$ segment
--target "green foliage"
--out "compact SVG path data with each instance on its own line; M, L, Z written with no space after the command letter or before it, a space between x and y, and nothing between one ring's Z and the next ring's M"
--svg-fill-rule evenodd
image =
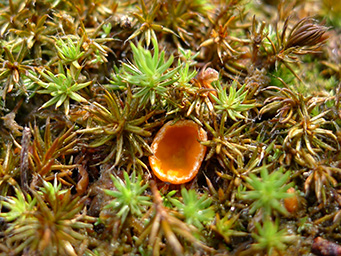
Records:
M216 102L216 104L214 107L217 111L217 113L221 113L226 112L231 119L235 121L238 119L243 119L247 118L241 113L246 111L255 107L255 104L247 104L243 102L246 100L247 90L245 90L246 84L245 84L237 91L237 83L235 82L232 83L229 88L229 94L227 94L227 87L223 88L219 81L215 85L217 89L217 96L210 94Z
M2 90L2 98L6 100L6 95L14 89L20 89L21 93L26 93L26 89L23 83L23 76L29 71L33 70L33 60L25 60L28 51L26 43L24 39L19 45L20 46L18 51L14 49L14 47L9 45L7 46L1 46L3 53L4 51L4 56L0 56L0 65L1 63L0 72L0 77L1 85L0 89Z
M246 200L252 200L253 202L250 206L250 213L252 214L257 210L261 209L264 217L272 216L272 211L275 210L285 215L287 214L287 211L279 200L290 197L293 195L287 192L288 189L294 185L291 183L287 184L290 174L289 170L283 174L283 167L276 170L269 174L267 167L263 166L260 171L260 179L255 174L251 173L246 178L246 182L254 189L250 191L242 191L240 194L240 198Z
M58 170L61 174L65 169L66 171L75 167L75 165L67 164L66 162L67 156L77 151L76 145L78 141L75 137L78 135L74 132L74 127L72 127L64 133L63 132L58 136L54 140L51 132L51 128L50 119L48 118L45 124L45 130L43 136L40 132L38 126L34 126L34 127L31 131L34 139L33 139L31 150L29 165L31 171L33 175L33 180L39 177L49 177L49 180L53 178L55 174L52 170ZM60 176L57 176L57 179L60 179Z
M244 129L245 129L245 125L240 126L241 121L234 123L231 127L227 128L225 124L227 117L227 111L221 117L220 123L215 119L212 128L209 124L205 122L205 125L208 131L212 133L213 137L212 139L206 142L202 142L203 145L210 147L209 151L206 156L206 159L210 159L214 156L216 156L221 166L229 169L230 161L234 162L241 166L244 158L242 152L247 150L247 139L243 139L241 135Z
M204 228L203 224L206 224L212 221L214 217L214 210L210 206L212 202L211 198L204 194L199 197L196 191L192 189L188 190L182 187L181 192L183 203L173 197L169 199L173 205L177 207L180 213L184 215L186 223L193 225L200 229Z
M71 64L78 69L82 68L79 65L78 60L83 56L85 52L81 50L82 40L81 40L76 43L75 43L71 37L72 36L67 36L64 40L59 38L56 42L55 46L57 49L57 53L60 58L64 63L65 64Z
M283 87L283 81L287 84L293 84L295 79L295 77L292 72L283 65L279 65L278 68L273 70L270 75L271 80L270 83L272 85L281 88ZM278 79L279 78L281 79Z
M139 7L139 12L133 12L133 16L138 20L140 27L133 32L126 41L128 41L142 34L140 41L141 40L146 42L147 47L149 47L151 39L156 41L157 37L155 32L163 32L170 33L176 35L173 31L155 22L156 16L159 12L161 5L157 0L153 0L149 2L149 7L144 0L138 0Z
M112 24L110 23L106 23L108 24L104 24L102 27L102 29L104 33L103 35L102 33L102 37L105 37L110 34L112 28Z
M171 202L172 197L178 192L175 190L171 190L173 191L169 191L167 194L163 195L162 196L162 201L164 206L169 208L173 208L171 207L173 206Z
M57 32L57 26L50 23L48 27L47 24L48 16L45 12L45 14L37 17L37 19L28 19L24 22L24 26L10 29L9 32L15 33L18 37L18 41L23 40L23 43L26 44L27 48L32 51L36 62L39 62L42 57L44 46L49 45L47 46L52 46L54 40L51 38L53 34ZM48 52L44 52L45 54Z
M164 99L167 97L168 86L173 84L178 79L174 76L181 66L171 69L169 68L173 63L174 58L172 54L166 62L164 50L159 55L159 47L157 41L153 39L154 52L153 56L150 50L143 48L140 43L137 47L132 43L130 44L133 52L133 63L123 63L123 68L124 72L122 75L122 79L130 84L135 97L140 99L140 106L145 106L149 101L152 106L159 100Z
M198 72L194 69L191 68L197 63L193 60L200 54L198 53L194 53L193 55L191 50L186 50L180 47L179 46L180 57L178 61L178 67L182 66L183 67L178 70L178 74L179 78L176 83L180 88L183 87L187 87L187 88L192 86L190 82L196 76Z
M133 98L130 90L128 88L126 98L120 98L115 94L105 90L104 100L107 105L102 105L96 102L89 106L83 108L93 115L92 122L87 124L88 128L79 130L79 133L91 134L93 141L88 145L91 147L99 147L104 145L109 146L110 151L103 162L106 162L114 158L114 164L115 166L124 159L133 164L139 163L139 165L146 166L139 159L145 154L152 154L149 146L142 138L151 136L149 129L151 126L147 122L154 114L154 112L145 113L142 111L138 111L138 99ZM154 125L158 123L154 121ZM123 107L121 103L124 103Z
M1 197L1 206L8 208L8 212L2 212L0 213L0 217L4 218L6 222L11 222L15 220L20 221L25 221L25 217L26 218L28 213L32 213L36 208L36 202L37 202L36 198L33 198L28 194L25 195L22 191L17 188L15 188L14 187L16 196L13 196Z
M81 199L77 197L72 198L70 189L62 190L61 183L57 184L56 178L54 184L44 181L43 186L39 191L30 191L33 195L33 200L29 194L24 195L23 193L16 189L16 197L7 197L1 202L10 212L0 214L8 224L9 228L5 232L7 237L6 241L9 246L15 248L10 252L17 255L26 248L28 248L28 253L32 254L37 251L43 255L76 255L76 245L81 243L85 237L81 229L92 228L92 224L87 223L83 220L85 216L80 215L79 213L83 207L85 198Z
M86 102L88 101L77 92L91 84L91 81L83 83L77 83L80 74L80 70L74 73L72 73L70 69L64 70L63 66L60 64L58 69L59 73L55 74L48 70L41 71L39 72L46 82L43 81L35 77L36 76L29 75L30 78L38 83L43 89L37 91L38 93L43 94L49 94L53 97L41 106L40 109L48 107L54 104L56 109L62 105L64 105L65 115L68 116L70 107L69 104L70 98L78 102Z
M237 227L238 225L238 221L239 215L232 215L231 213L227 213L221 220L217 214L216 222L216 226L215 224L214 228L224 239L227 243L231 243L231 237L234 236L246 236L248 232L239 231Z
M128 174L125 170L123 173L124 181L118 177L111 175L111 178L116 189L115 191L111 190L105 190L105 193L110 196L116 198L113 200L104 207L104 209L112 209L118 211L117 216L121 218L121 223L124 223L129 213L137 217L141 217L146 207L152 204L150 201L150 197L143 195L149 184L147 183L142 186L142 179L140 175L136 176L135 170L131 175L130 179Z
M268 255L273 255L273 250L280 253L284 252L287 247L287 243L292 243L297 237L293 235L289 235L285 229L279 230L278 221L274 222L270 220L266 220L262 226L260 223L256 223L256 227L259 234L254 233L252 234L253 238L258 242L254 244L253 243L252 247L257 250L262 251L266 251Z

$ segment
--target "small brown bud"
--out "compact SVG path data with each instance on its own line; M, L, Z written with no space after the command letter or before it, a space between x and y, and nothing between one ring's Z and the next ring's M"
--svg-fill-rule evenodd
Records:
M290 32L285 45L285 49L288 49L292 47L317 47L328 38L325 35L328 29L328 28L322 25L316 24L312 18L306 17L308 18L304 18L297 22Z
M290 213L294 213L298 210L299 204L299 202L298 197L294 188L292 187L287 190L287 193L292 193L293 195L292 197L286 198L284 200L284 205L288 212Z

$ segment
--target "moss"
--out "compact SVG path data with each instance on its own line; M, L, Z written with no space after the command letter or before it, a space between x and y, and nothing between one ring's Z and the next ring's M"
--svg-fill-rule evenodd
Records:
M310 254L313 238L321 236L318 248L339 240L339 216L341 140L340 81L341 69L339 1L293 1L284 5L281 1L185 0L170 1L146 0L88 0L82 1L10 0L0 2L0 236L0 255L58 255L192 255L253 254L276 253L280 255ZM174 138L168 138L160 153L169 160L168 165L178 166L202 146L207 150L193 177L180 185L162 181L154 173L148 160L153 157L153 142L162 125L188 119L207 134L207 140L196 139L193 131L185 130ZM173 146L189 140L194 138L197 147L184 147L173 154ZM295 210L287 212L289 186L294 188ZM271 202L263 200L267 191L272 198Z

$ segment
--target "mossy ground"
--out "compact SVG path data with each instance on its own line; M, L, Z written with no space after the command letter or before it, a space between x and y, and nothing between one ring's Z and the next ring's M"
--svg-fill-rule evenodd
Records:
M92 0L73 1L57 0L11 0L0 2L0 232L0 255L309 255L321 253L322 247L339 252L341 212L341 128L340 92L341 86L341 7L339 1L318 1L150 0L110 1ZM187 184L175 185L162 182L154 175L147 159L153 153L150 146L157 132L168 120L192 119L208 133L208 140L201 143L207 147L207 153L197 176Z

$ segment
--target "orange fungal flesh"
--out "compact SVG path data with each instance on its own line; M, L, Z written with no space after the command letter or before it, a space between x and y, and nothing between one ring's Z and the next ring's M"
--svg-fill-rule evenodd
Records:
M154 173L160 180L176 184L186 183L195 177L200 167L206 151L206 147L202 145L198 142L207 140L206 132L198 126L195 122L188 120L183 121L179 121L173 125L171 121L164 125L157 134L153 142L151 147L155 155L149 157L151 167Z

